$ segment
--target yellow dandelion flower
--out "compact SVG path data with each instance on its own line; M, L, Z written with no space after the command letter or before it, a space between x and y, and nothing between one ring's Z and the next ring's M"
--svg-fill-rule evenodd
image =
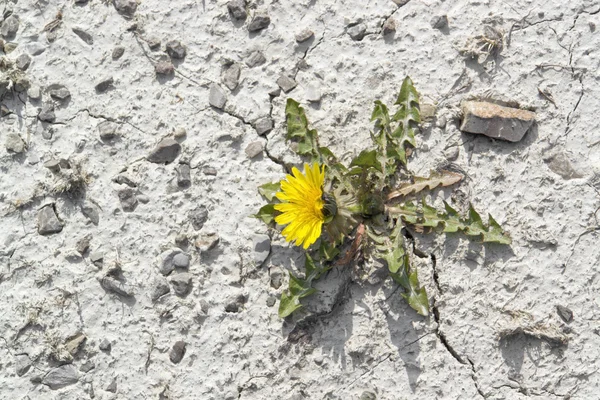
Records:
M320 168L318 163L314 163L311 168L308 164L304 164L304 174L294 167L292 171L293 175L287 175L285 180L281 180L281 191L275 195L282 202L273 207L282 213L274 218L279 225L287 225L281 232L288 242L294 241L297 246L302 245L305 250L318 239L321 234L322 226L325 220L325 216L323 212L324 202L322 198L325 173L324 166Z

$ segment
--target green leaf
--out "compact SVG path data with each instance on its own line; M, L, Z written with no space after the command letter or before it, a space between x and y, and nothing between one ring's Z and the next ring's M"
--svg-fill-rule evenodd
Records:
M314 157L320 157L318 144L317 131L308 129L308 121L304 110L297 101L290 98L287 99L285 114L286 112L287 132L286 139L297 141L298 144L297 153L301 155L311 155Z
M487 232L483 232L483 242L490 242L509 245L513 242L509 235L505 233L499 224L494 219L491 214L488 214L489 226Z
M418 124L421 122L419 106L419 96L411 80L407 75L402 84L401 89L395 104L400 106L399 108L392 118L392 121L399 122L399 124L392 134L396 138L398 138L401 146L404 146L405 142L410 144L414 147L416 146L415 135Z
M305 255L305 274L307 278L312 277L309 279L313 280L312 279L315 275L315 271L317 271L317 268L314 261L311 256L307 253Z
M267 225L271 224L274 220L275 216L277 212L274 207L274 204L267 204L259 209L258 213L257 213L251 216L263 221Z
M452 233L465 230L466 226L462 220L460 214L446 202L444 200L444 204L446 213L444 228L443 232Z
M398 189L388 194L387 199L390 200L400 196L407 196L407 195L420 192L426 189L431 190L439 186L445 187L459 182L463 179L463 175L451 171L443 170L441 171L432 171L428 177L420 177L416 176L412 178L413 182L408 182L402 183Z
M357 166L366 169L373 168L380 172L383 172L381 165L377 158L377 150L366 151L368 150L363 150L359 155L352 160L350 167Z
M281 296L279 305L278 314L280 318L286 318L294 312L302 307L297 297L291 296L284 292L283 292Z
M259 194L269 202L271 202L276 198L275 194L280 191L280 182L275 182L271 183L267 183L260 186L259 186L258 190Z
M327 261L329 261L333 260L336 256L340 254L340 250L335 247L335 244L332 244L324 240L322 240L320 246L319 251L321 258Z
M429 303L427 295L425 288L420 287L417 275L417 271L415 270L410 273L409 279L410 285L410 289L404 295L408 302L411 307L419 314L426 317L429 313Z
M373 103L375 103L375 107L372 113L371 117L371 121L376 121L383 127L389 126L391 121L390 119L388 110L386 105L378 100Z

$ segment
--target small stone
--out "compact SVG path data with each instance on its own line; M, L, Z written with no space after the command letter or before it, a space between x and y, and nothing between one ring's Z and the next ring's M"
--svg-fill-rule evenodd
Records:
M264 234L254 235L253 240L254 256L254 260L257 266L261 266L270 254L271 248L271 240L269 236Z
M180 248L173 248L164 251L160 254L159 259L159 272L163 275L169 275L173 271L175 267L173 263L173 260L176 255L182 252Z
M201 207L200 209L193 211L192 210L189 214L189 218L192 225L195 230L201 230L208 218L208 212L205 207Z
M219 239L218 235L214 233L209 233L211 234L206 234L199 237L195 242L195 247L200 253L204 253L209 251L215 248L218 244L220 239Z
M95 251L90 253L90 261L96 265L101 265L103 261L103 253L100 251Z
M147 43L150 49L150 50L155 51L160 49L161 45L161 39L157 37L151 37L147 39Z
M258 135L264 135L271 131L273 128L273 120L269 117L264 117L259 119L254 123L254 127L257 132Z
M383 26L382 31L383 36L391 35L392 34L396 32L396 22L394 18L390 17L385 22Z
M596 29L596 25L595 23L590 21L588 24L590 31L590 32L594 33Z
M95 368L95 364L93 361L89 360L82 364L79 370L82 372L86 373L94 369Z
M122 57L125 51L125 48L122 46L115 46L115 47L112 52L112 58L113 60L117 60Z
M272 296L269 296L266 301L266 305L269 307L270 307L274 306L277 300L276 297Z
M463 119L460 130L466 132L478 134L483 134L489 137L515 142L519 142L535 121L535 113L525 110L501 106L496 104L487 102L467 101L462 104Z
M109 88L113 86L114 82L114 81L113 77L104 77L100 79L99 79L95 85L95 89L97 93L102 93L106 92Z
M159 75L173 75L174 73L174 67L171 61L169 60L160 60L155 66L155 72Z
M82 238L77 241L75 248L81 255L83 255L87 253L89 249L91 240L92 240L92 236L91 234L87 234Z
M299 43L301 43L306 41L314 37L314 33L312 30L308 29L304 29L295 35L295 40Z
M276 82L279 87L286 93L294 89L297 85L296 81L286 75L281 75L277 80Z
M557 174L566 180L582 178L584 176L574 169L568 157L564 152L559 151L543 158L544 162L547 164L551 171Z
M81 39L86 43L89 45L93 45L94 41L92 35L80 28L76 27L72 28L73 34L74 33Z
M87 338L83 333L79 332L65 341L65 348L71 356L75 356L83 347L87 339Z
M99 221L99 208L94 204L88 201L85 201L81 206L81 211L83 215L91 221L94 225L98 225Z
M255 141L248 144L248 145L245 150L246 155L251 159L257 156L263 152L264 146L262 141Z
M186 48L180 41L176 40L172 40L166 43L166 51L169 56L173 59L184 59L186 55Z
M28 355L26 354L20 354L15 356L16 360L15 366L16 372L19 377L22 376L28 372L32 365L32 363Z
M178 157L181 152L181 146L175 139L167 138L160 141L148 156L147 160L153 163L171 163Z
M222 81L227 88L233 91L238 87L239 80L241 69L239 64L234 63L229 66L222 74Z
M270 283L272 288L276 289L276 290L280 288L283 282L283 275L280 270L276 270L270 273Z
M177 169L177 182L179 187L185 188L190 186L191 184L191 175L190 170L191 172L190 166L187 164L180 164Z
M364 391L361 395L359 400L375 400L377 399L376 394L370 391Z
M36 85L31 85L27 92L28 97L32 100L34 100L36 101L41 99L41 89L40 87Z
M14 83L13 87L16 92L22 92L27 91L31 85L31 83L28 77L24 75L19 75L14 79Z
M117 392L117 377L114 377L110 384L107 386L105 390L108 392L115 393Z
M189 243L187 235L183 233L179 233L175 238L175 243L178 247L183 248L187 247Z
M441 129L445 129L447 122L447 120L445 116L440 116L442 117L437 118L435 124L437 128Z
M177 268L188 268L190 263L190 256L187 254L183 253L179 253L174 256L173 261L173 265Z
M169 357L172 363L177 364L181 361L185 354L186 350L186 343L183 341L177 341L173 346L169 354Z
M235 299L229 301L229 302L225 307L225 311L229 313L238 313L243 307L247 300L246 296L242 295L238 295Z
M56 88L49 91L50 96L55 100L63 102L67 100L71 97L70 91L67 88L63 87L58 87L60 88Z
M400 7L405 5L411 0L392 0L394 3Z
M12 113L8 108L6 105L2 104L0 106L0 117L4 117Z
M438 16L435 16L431 19L430 24L432 28L441 30L447 28L448 28L448 20L447 15L442 15Z
M31 63L31 57L27 54L23 53L25 54L21 54L15 59L15 64L17 68L23 71L26 71L29 67Z
M434 118L437 111L437 106L433 104L429 104L425 103L421 105L420 106L420 111L421 119L426 121L431 120Z
M317 102L321 101L321 96L322 98L321 92L318 86L314 84L309 84L306 90L306 99L311 102Z
M136 182L131 179L127 174L123 173L116 175L112 180L113 182L126 185L132 188L136 188L138 186Z
M230 14L232 18L237 20L241 20L245 19L247 15L246 12L246 1L244 0L232 0L228 2L227 7Z
M154 302L164 295L168 294L170 291L170 287L168 283L167 279L161 276L157 276L154 280L151 296L152 301Z
M54 206L50 204L43 207L39 210L37 215L38 229L38 233L41 235L47 235L62 232L63 226L55 213Z
M35 374L37 375L33 375L30 379L30 382L34 384L35 385L42 383L43 377L41 375Z
M125 297L130 297L128 298L134 297L132 290L132 288L120 281L110 276L105 276L101 278L100 277L99 281L103 289L109 292Z
M347 28L347 32L350 37L354 40L357 41L362 41L366 34L366 25L363 23L358 23Z
M173 134L175 138L180 139L182 139L186 137L187 133L186 129L182 127L177 127L179 128L176 128Z
M251 32L255 32L263 29L269 26L270 22L270 18L268 14L265 12L257 12L248 26L248 31Z
M110 352L112 348L111 342L106 339L103 339L100 343L99 346L99 348L101 351Z
M55 390L78 383L79 377L77 371L73 365L67 364L53 369L48 372L42 379L41 383L50 387L50 389Z
M218 109L223 109L224 106L227 100L226 96L222 89L216 84L212 84L210 89L209 98L209 104L214 107Z
M210 167L206 167L203 169L203 173L208 176L216 176L217 174L217 170L214 168Z
M132 17L135 12L137 8L137 1L135 0L113 0L113 2L114 6L118 13L126 17Z
M17 133L11 133L6 136L5 147L7 151L12 153L19 154L25 151L26 147L25 143Z
M191 287L191 282L192 278L191 274L187 273L178 273L172 277L170 281L174 291L176 295L181 296L185 296L190 291Z
M245 62L247 66L251 68L262 65L266 62L266 59L262 52L261 52L257 50L250 53L250 55L246 58Z
M112 121L101 121L97 126L99 133L100 139L103 141L109 141L113 139L117 136L118 124Z
M33 56L37 56L45 52L46 48L47 47L38 42L34 42L27 45L26 48L29 54Z
M14 15L10 15L9 17L5 19L0 27L0 32L2 36L9 39L15 36L19 28L19 22L18 18Z
M118 195L123 211L130 212L134 211L138 204L138 201L136 195L136 191L131 188L126 188L118 191Z
M47 103L43 103L40 111L38 115L38 118L40 121L52 123L55 122L54 104L51 102L45 102Z
M446 159L451 162L455 161L459 156L460 151L458 146L453 146L449 148L444 150L443 154Z

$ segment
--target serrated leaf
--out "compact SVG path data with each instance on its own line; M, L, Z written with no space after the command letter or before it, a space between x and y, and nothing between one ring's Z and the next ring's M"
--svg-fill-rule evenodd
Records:
M305 255L305 274L307 278L308 279L312 279L315 275L315 271L317 271L317 268L314 261L311 256L307 253Z
M393 131L392 135L399 139L400 145L403 146L405 142L410 144L414 147L416 146L415 137L416 129L421 120L420 118L419 103L419 97L417 92L413 85L412 81L407 75L402 84L401 89L395 104L399 105L399 108L392 118L392 121L399 122L398 128Z
M480 216L470 203L469 210L469 218L467 222L467 226L465 232L467 235L474 236L480 235L486 232L486 228Z
M365 169L369 168L373 168L380 172L383 172L382 166L377 157L378 155L376 150L366 151L368 150L363 150L359 155L352 160L350 167L358 166Z
M445 187L459 182L464 178L460 173L444 170L442 171L432 171L429 177L414 177L414 182L407 182L400 185L399 189L395 190L388 194L387 199L391 200L397 197L417 193L426 189L431 190L439 186Z
M426 317L429 313L429 303L427 295L425 288L421 287L419 283L416 270L411 272L409 279L410 285L410 289L405 295L407 299L410 306L419 314Z
M258 213L257 213L253 215L252 216L262 221L266 224L268 225L272 223L274 221L275 215L277 212L274 207L274 204L267 204L259 209Z
M389 112L386 105L380 101L376 99L374 109L371 116L371 121L377 121L380 125L384 127L389 125L391 121L389 116Z
M320 255L323 260L329 261L333 260L336 256L340 254L340 250L335 247L335 245L323 240L320 245L319 251Z
M259 194L269 202L272 202L275 198L275 194L280 191L280 182L275 182L271 183L267 183L260 186L259 186L258 190Z
M483 233L483 241L491 243L505 244L510 245L512 242L512 240L508 234L506 234L499 224L494 219L491 214L488 214L489 223L488 231Z
M462 220L460 214L446 202L444 200L445 211L446 215L444 227L443 232L448 233L452 233L465 230L466 226Z
M298 102L288 97L286 104L286 115L287 129L286 140L294 140L298 142L297 152L301 155L311 155L314 157L319 157L319 151L317 139L317 131L309 129L308 122L305 112Z
M279 307L278 314L280 318L286 318L294 312L303 306L299 303L299 299L296 297L288 295L285 291L281 295Z

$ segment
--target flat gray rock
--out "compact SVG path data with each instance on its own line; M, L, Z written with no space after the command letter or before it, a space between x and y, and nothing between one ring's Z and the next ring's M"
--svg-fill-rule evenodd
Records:
M3 21L0 27L0 32L2 36L8 39L13 38L16 34L19 28L19 19L15 15L11 15Z
M261 266L270 254L271 248L271 240L269 236L264 234L260 234L253 237L254 259L257 266Z
M151 297L152 301L157 301L161 297L170 292L170 287L167 279L162 276L157 276L154 280L151 293Z
M227 99L225 94L223 90L216 84L212 84L210 88L209 97L209 104L214 107L218 109L222 109L226 103Z
M118 13L124 16L128 17L132 17L135 12L137 8L137 1L135 0L113 0L113 2L114 6Z
M122 57L125 51L125 48L122 46L115 46L115 47L112 52L112 56L111 54L113 60L116 60Z
M40 121L52 123L55 122L56 119L54 111L54 104L51 102L45 102L42 106L40 111L38 115L38 118Z
M96 125L99 133L100 139L104 141L108 141L114 139L118 135L117 131L119 126L116 122L110 121L103 121Z
M26 147L25 143L18 134L14 133L9 133L11 134L6 135L5 146L6 150L10 153L14 153L19 154L25 151Z
M173 262L175 255L182 253L182 250L178 248L171 248L173 249L166 250L161 253L158 259L159 269L160 273L165 276L170 274L174 270L175 266Z
M354 40L357 41L362 41L366 34L366 25L363 23L358 23L358 24L348 27L347 30L348 35Z
M42 380L42 384L49 386L51 390L56 390L64 387L76 384L79 380L79 376L77 371L73 365L69 364L55 368L51 370L44 376Z
M47 235L61 232L63 228L62 224L55 213L53 205L46 205L39 210L37 215L38 231L39 235Z
M251 68L262 65L266 62L266 58L265 57L261 51L256 50L252 52L251 52L245 60L246 65Z
M297 86L297 82L292 78L284 74L278 78L276 82L279 87L286 93L290 92L292 90Z
M264 135L271 131L273 128L273 120L269 117L264 117L259 119L254 123L254 127L257 132L258 135Z
M94 41L92 35L83 29L78 27L75 27L71 29L77 36L87 44L89 45L93 45Z
M166 51L169 56L173 59L184 59L187 53L186 47L178 40L170 40L170 41L166 43Z
M177 341L173 346L169 354L170 361L171 360L174 364L178 364L182 359L185 354L186 350L186 343L183 341Z
M118 191L118 196L122 207L124 211L129 212L134 211L138 204L138 201L136 197L136 191L131 188L126 188Z
M228 10L233 19L239 20L243 20L247 17L246 8L246 0L230 0L227 5Z
M264 149L264 145L262 141L256 141L249 143L245 150L246 155L251 159L257 156L262 153Z
M248 31L251 32L255 32L263 29L269 26L270 22L270 18L268 14L265 12L257 12L248 26Z
M191 288L192 276L188 273L178 273L171 277L170 282L173 287L174 293L179 296L184 296L190 292Z
M462 103L463 120L459 130L466 132L485 135L492 138L505 140L513 142L517 142L521 140L527 131L533 124L535 120L535 113L525 110L497 105L493 103L474 101L467 101Z
M181 146L176 140L169 138L161 140L148 156L147 160L154 163L171 163L178 157L181 152Z
M26 71L29 67L31 63L31 58L32 57L27 54L24 53L19 55L15 61L15 66L16 64L17 68L23 71Z
M314 37L314 33L312 30L308 29L304 29L295 35L295 40L299 43L301 43L306 41Z
M241 69L239 64L235 63L229 66L222 74L222 82L227 88L231 90L235 90L238 86Z

